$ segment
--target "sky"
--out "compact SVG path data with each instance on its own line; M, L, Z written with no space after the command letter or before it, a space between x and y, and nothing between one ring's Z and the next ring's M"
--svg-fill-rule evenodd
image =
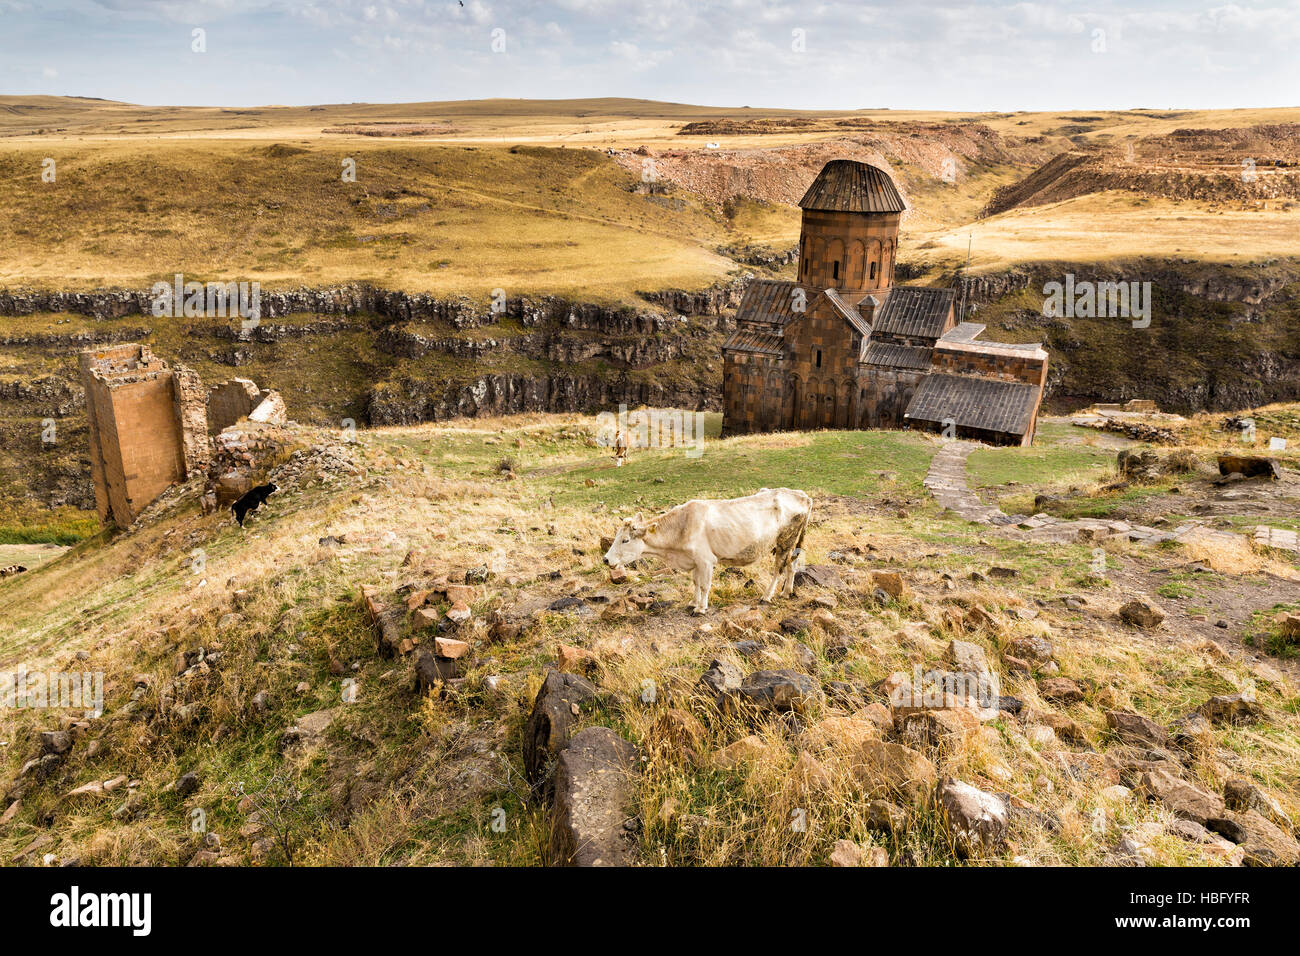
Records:
M46 94L97 97L150 105L255 105L620 96L706 105L836 109L877 108L978 111L1153 108L1232 108L1300 105L1300 0L1276 0L1208 5L1168 0L1021 2L779 2L775 0L269 0L0 0L0 94Z

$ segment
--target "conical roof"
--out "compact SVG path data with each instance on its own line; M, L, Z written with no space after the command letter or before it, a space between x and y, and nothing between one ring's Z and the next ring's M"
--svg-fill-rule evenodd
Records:
M872 213L903 212L906 207L890 176L880 169L865 163L849 160L832 160L826 164L798 204L804 209Z

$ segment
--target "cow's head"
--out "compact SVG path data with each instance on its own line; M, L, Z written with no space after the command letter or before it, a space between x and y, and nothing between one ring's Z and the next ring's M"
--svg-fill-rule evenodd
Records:
M647 525L639 513L632 518L625 520L618 532L611 546L604 556L605 564L614 567L630 564L640 558L647 548L643 536L655 529L654 523Z

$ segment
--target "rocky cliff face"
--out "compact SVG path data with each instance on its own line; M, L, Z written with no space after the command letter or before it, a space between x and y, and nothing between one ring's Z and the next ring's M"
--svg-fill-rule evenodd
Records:
M1250 267L1212 266L1184 261L1141 262L1121 270L1080 264L1047 264L967 278L968 319L988 325L987 338L1044 342L1050 352L1048 403L1060 407L1096 401L1125 401L1132 398L1153 398L1163 409L1180 413L1233 410L1300 398L1300 264L1276 262ZM1047 317L1042 314L1045 283L1063 282L1069 272L1076 282L1150 283L1150 325L1136 329L1129 318L1114 316ZM960 287L961 279L952 275L947 279Z
M199 369L210 385L228 376L223 367L255 365L259 382L284 391L292 418L333 425L345 414L378 426L529 411L601 411L625 403L716 410L721 399L721 344L734 328L734 313L749 276L707 290L646 293L646 308L617 307L545 297L509 299L498 312L485 303L374 289L364 285L263 292L260 323L247 329L240 321L154 318L148 291L77 293L0 289L0 352L9 362L0 379L0 474L27 475L39 461L43 478L4 483L45 501L89 500L89 481L77 490L75 455L54 463L38 436L43 419L58 418L61 449L83 430L84 400L73 368L78 349L115 342L147 340ZM1042 264L967 279L969 318L988 325L987 338L1045 342L1051 352L1048 407L1149 397L1171 411L1233 410L1300 397L1300 265L1288 262L1234 268L1166 260L1138 263L1121 272L1077 264ZM1042 316L1043 286L1070 271L1080 280L1152 283L1152 324L1143 330L1120 318L1049 318ZM356 351L363 375L333 388L329 408L308 394L316 355L344 349ZM70 312L97 320L60 330L66 319L6 328L5 316L37 316ZM279 363L293 364L295 379L277 380ZM339 411L340 391L357 411Z

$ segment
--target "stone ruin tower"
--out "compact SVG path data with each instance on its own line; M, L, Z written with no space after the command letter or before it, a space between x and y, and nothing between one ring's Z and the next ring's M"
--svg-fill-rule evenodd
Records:
M132 344L82 352L78 360L86 394L90 439L90 458L100 521L127 528L143 508L167 487L205 469L210 456L205 394L197 373L180 365L173 369L154 356L147 345Z
M86 394L92 476L100 521L126 529L147 505L169 486L203 474L210 479L203 500L205 512L228 504L253 487L257 454L273 443L269 438L245 435L247 431L287 423L286 405L277 390L260 388L254 382L240 377L205 390L197 372L178 364L172 368L153 355L148 345L130 344L81 352L78 361Z

